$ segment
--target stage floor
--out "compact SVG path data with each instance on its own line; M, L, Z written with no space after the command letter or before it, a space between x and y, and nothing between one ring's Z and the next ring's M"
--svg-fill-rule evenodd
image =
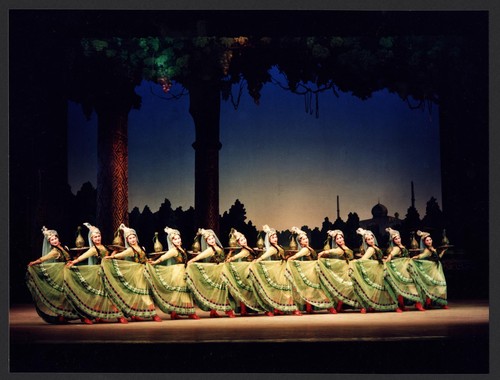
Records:
M208 313L198 310L199 320L170 320L168 315L160 312L163 322L131 322L127 324L111 323L85 325L77 321L64 325L50 325L40 319L32 305L11 306L9 318L10 332L9 372L95 372L192 373L196 372L259 373L489 373L489 306L487 300L450 301L449 310L433 309L422 312L410 308L404 313L376 312L364 314L350 310L334 315L323 312L300 316L291 315L268 317L261 314L234 318L223 317L215 319L209 318Z

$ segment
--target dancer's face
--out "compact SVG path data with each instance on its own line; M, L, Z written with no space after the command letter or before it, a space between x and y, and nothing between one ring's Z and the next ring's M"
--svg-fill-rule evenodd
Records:
M174 245L174 246L179 247L181 246L182 242L180 235L174 235L171 240Z
M127 242L128 240L129 245L136 245L137 243L137 236L134 234L132 234L127 237Z
M303 235L299 240L300 245L303 247L307 246L309 243L308 237L305 235Z
M400 245L401 243L401 239L400 235L396 235L393 240L393 241L396 245Z
M208 245L213 246L216 244L216 240L214 236L212 235L211 235L207 237L206 241Z
M339 234L337 234L335 238L335 243L339 246L345 245L344 244L344 239L343 235Z
M427 236L424 240L424 242L425 246L430 247L432 246L433 241L431 237L429 236Z
M91 238L93 243L96 244L101 244L102 238L100 233L94 233Z
M59 239L57 235L53 235L51 236L50 236L48 240L51 245L54 246L58 246L60 244Z
M242 237L238 240L238 243L242 246L246 246L247 244L247 240L244 236Z
M269 236L269 242L273 244L277 244L278 240L277 234L275 233Z
M374 236L372 235L367 235L365 239L366 244L370 246L373 246L374 244Z

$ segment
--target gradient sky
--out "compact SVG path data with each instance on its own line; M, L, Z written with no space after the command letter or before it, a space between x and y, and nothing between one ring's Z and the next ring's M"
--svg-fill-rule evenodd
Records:
M357 212L361 220L371 218L371 208L379 202L387 206L390 216L398 212L403 219L411 202L411 180L415 187L415 205L422 218L425 214L426 203L433 195L441 207L441 190L439 144L439 109L435 105L431 111L412 110L396 95L381 91L364 101L343 92L338 98L330 91L319 95L319 118L305 112L304 98L286 91L273 84L266 84L262 90L260 105L256 105L244 89L238 109L224 100L221 105L220 198L220 214L228 210L237 198L245 205L248 219L260 229L264 223L281 230L297 226L321 227L325 216L333 222L336 218L336 196L340 196L340 217L345 221L349 212ZM155 213L165 198L170 200L174 209L180 206L185 210L194 204L194 124L188 111L189 99L187 95L179 100L166 100L159 86L144 81L135 91L143 98L141 110L132 110L129 115L129 212L136 205L141 212L146 204ZM96 186L97 160L97 119L95 114L87 122L79 105L70 102L69 121L69 183L74 194L86 180ZM272 75L283 82L276 69ZM181 92L178 86L172 86L173 93Z

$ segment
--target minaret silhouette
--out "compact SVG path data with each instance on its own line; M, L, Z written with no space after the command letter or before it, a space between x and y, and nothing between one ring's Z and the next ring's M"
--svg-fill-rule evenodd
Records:
M340 214L339 201L339 197L337 194L337 219L340 219Z
M412 208L415 208L415 203L414 188L414 184L412 180L411 182L411 204Z

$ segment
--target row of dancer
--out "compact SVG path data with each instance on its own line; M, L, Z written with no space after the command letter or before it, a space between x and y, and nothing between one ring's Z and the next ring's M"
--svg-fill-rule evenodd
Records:
M446 307L446 285L440 259L444 251L438 254L428 233L420 232L422 252L410 259L397 231L390 230L392 251L385 260L371 231L358 229L363 238L366 253L359 259L355 259L352 251L345 244L342 231L336 230L327 232L332 237L333 249L318 253L318 260L306 260L315 255L305 232L293 227L300 250L287 258L284 248L278 244L277 231L265 225L265 252L260 256L248 245L244 234L233 231L240 249L235 255L227 255L213 230L200 229L202 251L190 260L183 246L179 231L166 227L168 251L155 260L148 259L144 250L139 244L136 231L121 224L126 247L122 252L112 251L101 242L101 235L98 228L85 223L89 230L89 250L73 260L60 242L56 231L43 229L44 240L43 256L29 264L26 278L38 313L48 323L64 323L70 320L79 319L88 324L112 320L124 323L149 319L161 321L156 311L156 306L175 320L183 316L193 319L199 319L195 311L197 306L215 319L222 312L232 319L236 312L243 316L251 312L262 312L268 316L286 314L301 315L301 311L312 313L316 310L326 310L333 314L343 310L345 304L364 313L368 310L403 311L406 304L414 303L417 309L424 310L422 303L429 307L433 303ZM88 259L88 265L74 265Z

